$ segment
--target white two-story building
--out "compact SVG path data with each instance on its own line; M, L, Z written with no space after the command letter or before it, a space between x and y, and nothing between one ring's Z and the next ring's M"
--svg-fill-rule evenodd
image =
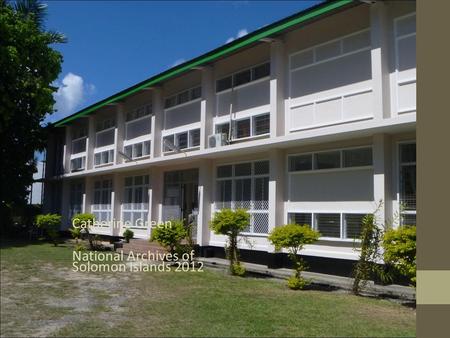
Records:
M151 223L192 216L196 219L196 242L202 250L222 251L226 239L211 232L208 225L214 212L223 208L247 208L252 217L246 233L252 245L241 241L244 257L270 258L275 250L266 237L274 227L291 222L307 224L319 231L322 237L316 244L307 246L302 254L310 258L354 261L358 255L353 248L363 215L376 211L379 222L416 224L416 26L415 1L342 1L326 2L281 20L137 84L55 123L48 143L45 191L45 210L62 213L65 227L70 225L71 216L80 212L91 212L103 223L95 232L109 236L120 236L127 225L133 230L136 238L150 238Z

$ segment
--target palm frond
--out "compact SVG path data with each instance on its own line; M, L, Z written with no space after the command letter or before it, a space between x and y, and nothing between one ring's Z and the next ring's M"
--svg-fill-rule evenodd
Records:
M38 0L16 0L14 6L15 11L21 14L26 17L31 17L36 23L40 27L42 27L47 13L47 4L42 3Z
M46 32L49 38L49 43L66 43L67 41L67 37L63 34L59 32L55 31L48 31Z

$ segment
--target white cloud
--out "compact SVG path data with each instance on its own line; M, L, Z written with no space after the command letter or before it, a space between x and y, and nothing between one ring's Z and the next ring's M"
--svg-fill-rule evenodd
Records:
M82 104L86 97L86 96L94 94L96 89L95 85L85 82L82 77L70 72L65 75L61 82L56 81L55 86L59 87L57 91L54 95L55 103L54 107L57 111L47 118L47 122L53 122L73 113Z
M248 32L246 28L242 28L244 29L240 29L237 33L236 37L229 37L226 41L226 43L229 43L233 41L238 38L240 38L248 34Z
M172 67L174 67L183 63L186 61L184 58L179 58L181 59L178 59L174 62L173 63L171 66Z

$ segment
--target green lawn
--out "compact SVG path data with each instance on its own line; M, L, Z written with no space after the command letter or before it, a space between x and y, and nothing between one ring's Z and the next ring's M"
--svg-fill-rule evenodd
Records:
M4 245L1 250L1 336L8 336L206 336L411 336L415 336L415 311L389 301L357 297L340 292L304 291L290 291L282 282L264 279L231 277L220 271L190 272L81 273L72 271L72 249L68 244L57 248L43 242L25 245Z

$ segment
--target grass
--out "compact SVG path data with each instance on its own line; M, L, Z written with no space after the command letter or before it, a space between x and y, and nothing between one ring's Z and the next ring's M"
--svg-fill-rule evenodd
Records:
M40 242L26 245L10 245L1 247L1 336L226 336L415 336L415 311L389 301L359 297L344 293L316 291L291 291L282 282L264 279L232 277L221 271L187 272L84 273L72 271L72 249L68 245L57 247Z

